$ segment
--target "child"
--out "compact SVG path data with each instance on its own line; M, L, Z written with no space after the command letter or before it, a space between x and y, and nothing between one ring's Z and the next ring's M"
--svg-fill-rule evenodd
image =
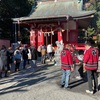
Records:
M82 79L83 75L83 66L82 61L83 57L82 54L81 54L77 52L79 51L75 52L73 56L75 57L73 57L74 59L75 72L75 78L78 79Z
M17 50L15 56L14 54L14 58L15 70L16 72L19 71L19 67L21 62L21 58L22 58L21 54L19 50Z

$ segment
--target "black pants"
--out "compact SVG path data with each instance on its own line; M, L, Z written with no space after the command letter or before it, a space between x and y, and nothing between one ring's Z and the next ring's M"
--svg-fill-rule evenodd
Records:
M16 59L15 71L19 70L19 68L21 61L20 59Z
M51 61L52 59L52 52L48 53L48 57Z
M83 65L81 64L75 64L75 76L79 76L83 77Z
M23 62L23 69L25 69L26 64L28 60L26 59L24 59Z
M9 71L11 68L11 63L8 62L7 65L7 70Z
M98 82L97 71L95 70L87 70L87 74L88 82L89 90L92 91L93 91L93 87L92 78L94 81L94 90L98 89Z

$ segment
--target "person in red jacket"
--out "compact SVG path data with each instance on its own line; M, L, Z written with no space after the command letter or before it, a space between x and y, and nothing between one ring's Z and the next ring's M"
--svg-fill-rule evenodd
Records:
M91 48L91 43L89 42L88 41L85 45L86 51L85 49L84 56L84 62L85 68L87 72L88 85L89 89L90 90L86 90L87 93L93 94L95 90L96 92L98 89L98 81L97 74L98 64L98 60L99 54L97 49L92 47ZM94 87L93 89L92 79L93 77L94 83Z
M68 85L71 72L72 69L73 71L73 60L72 55L70 51L70 46L68 43L62 51L61 54L61 65L62 73L61 86L67 88L65 89L70 88L69 85Z

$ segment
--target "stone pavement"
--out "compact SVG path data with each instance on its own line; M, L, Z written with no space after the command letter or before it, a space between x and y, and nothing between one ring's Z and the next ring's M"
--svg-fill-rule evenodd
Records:
M4 78L4 74L2 75L3 76L3 78L0 80L0 89L6 88L12 86L12 85L16 84L17 81L19 81L20 79L27 77L29 75L37 71L48 64L42 64L39 62L37 63L37 67L34 68L34 67L32 67L30 65L26 65L26 69L22 69L20 65L20 69L22 70L18 72L14 72L14 65L13 68L11 69L12 70L12 73L9 75L9 77L6 78ZM11 81L8 81L8 80L11 80ZM1 81L4 81L4 82ZM4 82L6 82L4 83ZM6 84L5 83L6 83Z
M70 84L73 88L71 90L67 90L60 88L61 71L60 67L56 66L53 65L53 63L49 63L48 65L43 66L39 66L38 69L30 68L26 69L28 70L23 70L17 73L13 73L9 78L4 78L0 80L0 100L100 100L100 91L96 93L93 95L86 94L85 91L87 88L87 82L85 82L82 80L77 80L73 78L71 78ZM100 83L100 76L99 78L99 85Z

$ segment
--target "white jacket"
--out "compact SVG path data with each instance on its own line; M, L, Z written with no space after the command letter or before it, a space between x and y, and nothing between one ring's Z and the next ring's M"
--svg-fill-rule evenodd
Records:
M52 44L51 46L50 43L47 47L47 53L49 53L53 52Z

